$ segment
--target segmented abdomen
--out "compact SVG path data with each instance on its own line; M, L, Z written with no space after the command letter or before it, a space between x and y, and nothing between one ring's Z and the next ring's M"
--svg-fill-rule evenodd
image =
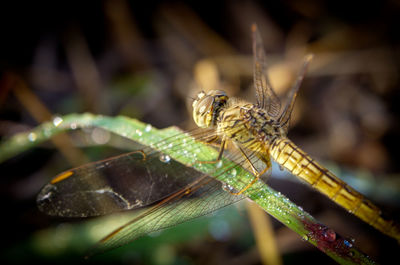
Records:
M380 209L362 195L315 161L293 143L293 142L286 138L282 138L274 141L270 148L270 155L276 162L288 170L294 175L300 178L341 206L378 230L400 241L400 229L398 224L393 221L384 218Z

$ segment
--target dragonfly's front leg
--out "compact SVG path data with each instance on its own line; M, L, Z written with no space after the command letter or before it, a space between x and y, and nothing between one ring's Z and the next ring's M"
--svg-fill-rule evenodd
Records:
M221 159L224 151L225 150L226 140L223 138L220 144L214 143L220 138L216 136L206 141L202 141L202 142L215 147L219 147L219 150L217 158L210 161L197 161L190 165L191 166L193 166L195 164L213 164L217 163L222 160Z

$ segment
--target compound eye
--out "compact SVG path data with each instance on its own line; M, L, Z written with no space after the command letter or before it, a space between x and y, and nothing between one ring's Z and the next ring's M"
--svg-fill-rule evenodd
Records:
M198 112L199 114L203 114L210 110L211 106L212 106L213 102L214 101L212 97L207 97L205 98L199 103L198 108Z
M221 97L226 96L226 93L224 91L220 90L214 90L209 94L217 97Z

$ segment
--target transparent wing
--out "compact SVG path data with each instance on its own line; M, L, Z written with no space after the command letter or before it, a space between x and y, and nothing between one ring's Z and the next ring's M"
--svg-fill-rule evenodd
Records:
M279 99L273 90L271 84L267 75L267 70L266 57L261 37L256 24L253 24L252 27L253 42L254 70L254 85L256 90L257 104L260 108L266 109L268 113L271 117L278 117L280 112L281 104Z
M203 173L176 161L156 149L149 147L144 149L84 165L64 172L58 175L42 189L37 198L38 208L43 212L50 215L66 217L81 217L98 216L147 206L164 198L182 189L187 185L196 181ZM216 137L215 130L192 130L189 135L183 133L166 139L156 145L158 150L180 151L180 156L187 156L198 151L193 143L197 141L206 142ZM215 155L207 154L198 154L201 160L211 161L216 159Z
M131 242L142 235L181 223L186 221L212 212L225 206L238 201L245 197L233 195L221 189L221 182L205 175L198 180L152 207L123 226L120 227L101 240L90 252L90 255L96 253L115 248Z
M87 165L67 171L61 174L72 174L67 178L61 181L47 184L42 190L38 197L37 202L39 209L47 214L68 217L82 217L103 215L124 210L128 210L145 206L155 202L186 186L202 174L173 160L167 162L168 158L164 158L159 152L147 153L139 151Z
M311 61L314 55L310 54L304 58L303 64L301 68L295 83L294 84L290 90L289 95L288 93L286 104L284 110L283 110L281 115L278 120L279 124L284 128L285 128L287 132L292 111L293 111L294 105L297 95L298 91L306 73L308 66Z

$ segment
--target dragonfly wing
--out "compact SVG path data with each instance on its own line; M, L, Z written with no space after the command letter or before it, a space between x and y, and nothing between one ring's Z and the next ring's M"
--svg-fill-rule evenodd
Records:
M252 26L253 42L254 69L254 84L256 91L257 103L259 107L267 110L268 114L272 117L278 117L280 112L281 104L279 99L273 90L271 84L267 75L267 70L266 57L261 37L257 27L254 23Z
M244 198L244 196L237 196L223 190L220 182L206 175L204 175L193 183L188 185L183 189L177 192L156 204L126 224L120 227L101 240L90 253L92 254L115 248L131 242L137 238L148 233L172 226L209 213L238 201Z
M303 64L301 68L296 81L290 90L290 91L287 97L287 101L284 110L283 110L281 115L278 120L282 127L284 127L287 132L289 125L289 123L292 111L293 111L294 105L297 95L299 88L303 80L309 65L314 55L310 54L304 58Z
M181 189L201 176L201 173L174 160L148 147L147 150L128 153L123 155L84 165L64 172L55 177L51 182L44 187L38 196L37 203L40 210L50 215L69 217L82 217L102 215L124 210L128 210L148 205L168 196L177 190Z

